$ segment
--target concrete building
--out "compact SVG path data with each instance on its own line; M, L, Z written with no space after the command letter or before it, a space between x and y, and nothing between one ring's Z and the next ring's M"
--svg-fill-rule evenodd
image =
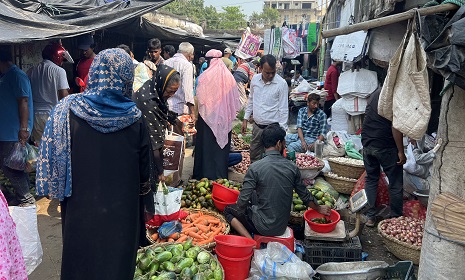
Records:
M322 12L324 9L323 5L321 4L319 0L270 0L268 1L264 1L266 7L277 9L280 15L280 17L275 24L280 26L285 20L289 24L296 24L304 21L307 22L314 22L321 21L324 14Z

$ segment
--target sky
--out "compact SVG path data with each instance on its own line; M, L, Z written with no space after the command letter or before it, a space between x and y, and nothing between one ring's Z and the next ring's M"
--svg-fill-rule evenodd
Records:
M248 16L249 16L254 12L261 13L263 8L264 1L262 0L204 0L204 6L210 6L210 5L214 6L217 10L217 11L221 11L221 7L224 6L241 6L242 10L242 12Z
M263 9L264 1L262 0L204 0L204 6L208 6L212 5L213 6L218 10L216 11L221 11L221 7L224 6L241 6L242 8L242 12L248 16L249 16L254 12L261 13ZM322 5L323 0L318 0L318 5ZM331 0L327 0L329 4L330 1Z

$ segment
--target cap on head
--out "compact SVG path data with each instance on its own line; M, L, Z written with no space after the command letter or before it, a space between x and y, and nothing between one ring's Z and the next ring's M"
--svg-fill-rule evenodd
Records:
M232 52L230 48L226 48L224 51L224 54L232 54Z
M93 44L94 46L94 40L91 34L86 34L81 36L78 39L78 49L83 50L88 50Z

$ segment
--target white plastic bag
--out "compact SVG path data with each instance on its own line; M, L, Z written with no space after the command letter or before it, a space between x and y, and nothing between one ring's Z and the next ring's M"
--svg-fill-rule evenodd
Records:
M407 144L406 157L407 158L406 162L403 166L403 169L409 173L412 174L416 171L416 161L413 152L413 147L411 143Z
M310 84L305 80L303 80L303 81L299 83L299 85L292 91L295 92L309 92L312 88Z
M276 242L269 242L266 249L258 250L254 250L254 255L248 280L271 279L311 279L315 274L315 273L311 266L307 263L302 261L283 244Z
M21 142L16 142L11 150L9 154L4 160L4 165L12 169L21 171L25 170L26 166L27 148L20 143Z
M35 269L42 261L43 252L38 231L37 222L37 217L36 206L21 207L13 206L9 206L9 211L12 218L16 225L16 229L17 233L20 243L28 275L34 271Z

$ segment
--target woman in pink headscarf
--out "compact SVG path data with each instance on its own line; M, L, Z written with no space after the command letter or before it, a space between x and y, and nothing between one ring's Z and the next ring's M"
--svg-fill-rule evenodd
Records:
M212 49L206 53L206 58L208 63L208 67L199 77L196 92L198 100L199 110L199 117L196 124L197 133L196 138L193 178L197 179L206 178L213 180L220 178L228 178L228 158L230 150L232 123L235 118L240 107L239 94L236 81L231 73L222 61L222 52L218 50Z
M15 224L9 213L7 202L2 192L0 190L0 279L15 280L27 280L27 274L22 252L16 230Z

